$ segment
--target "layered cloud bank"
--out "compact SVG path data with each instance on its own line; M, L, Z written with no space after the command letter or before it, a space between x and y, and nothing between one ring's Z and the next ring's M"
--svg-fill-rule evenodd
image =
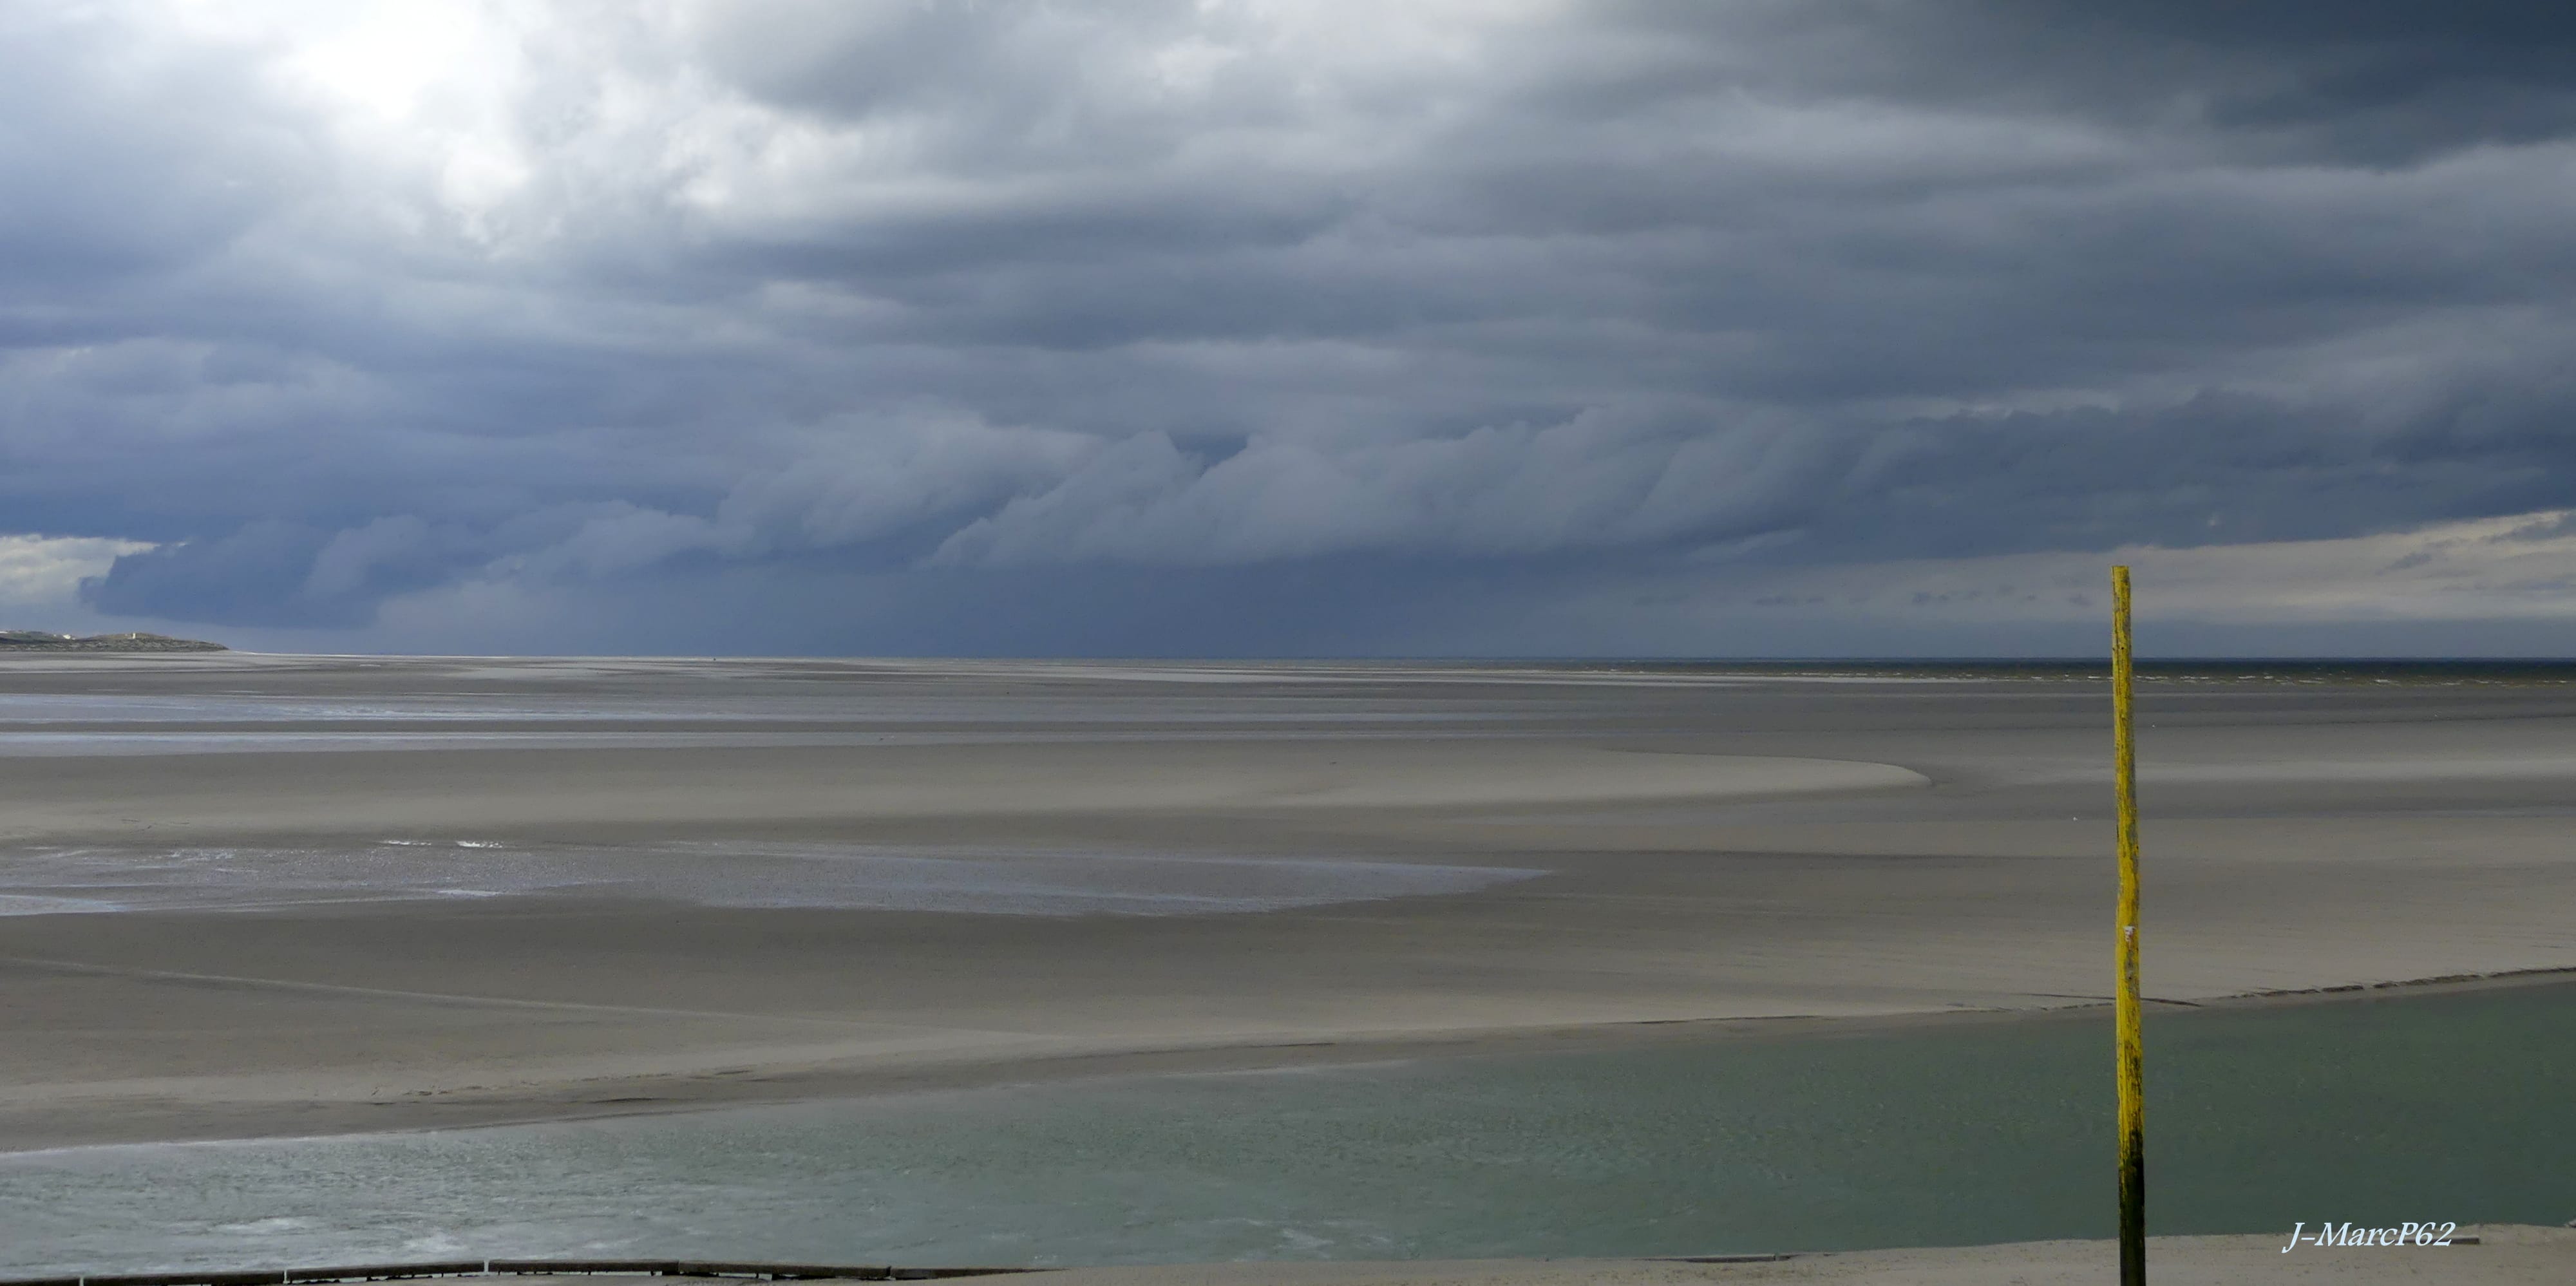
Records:
M2138 562L2189 646L2435 651L2544 650L2576 593L2545 569L2576 496L2576 151L2576 20L2530 5L1888 5L1528 3L224 3L122 1L0 8L0 259L0 529L108 561L44 581L95 619L224 626L269 646L523 650L1186 652L2058 651L2097 634L2083 597L2113 555Z

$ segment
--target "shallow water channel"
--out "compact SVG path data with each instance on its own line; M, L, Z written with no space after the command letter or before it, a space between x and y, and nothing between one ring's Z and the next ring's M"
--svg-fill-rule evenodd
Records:
M1155 1075L669 1116L419 1134L74 1149L0 1157L0 1272L18 1274L554 1254L933 1264L1710 1253L2107 1236L2113 1227L2108 1020L2097 1015L1601 1051L1430 1059L1279 1072ZM2160 1010L2149 1018L2150 1223L2161 1232L2283 1232L2297 1221L2565 1221L2576 1204L2576 985L2549 985L2245 1009Z

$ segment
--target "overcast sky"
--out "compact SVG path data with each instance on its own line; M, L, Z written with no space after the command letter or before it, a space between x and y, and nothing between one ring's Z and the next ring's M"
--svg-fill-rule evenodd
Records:
M2532 3L1886 2L615 0L0 0L0 627L165 630L284 650L1043 654L2003 654L2099 652L2107 565L2137 564L2144 642L2161 652L2576 653L2576 8Z

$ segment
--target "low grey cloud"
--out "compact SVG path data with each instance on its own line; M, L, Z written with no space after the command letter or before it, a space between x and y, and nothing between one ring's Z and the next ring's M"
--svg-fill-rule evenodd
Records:
M1882 570L1950 561L2346 541L2576 506L2576 245L2576 19L2530 5L1554 3L755 3L448 5L112 2L1 11L0 246L0 537L125 542L80 593L103 618L229 627L274 646L879 651L1861 650L2018 647L2009 607L1982 644L1872 588L1873 615L1783 613L1782 577L1879 586Z

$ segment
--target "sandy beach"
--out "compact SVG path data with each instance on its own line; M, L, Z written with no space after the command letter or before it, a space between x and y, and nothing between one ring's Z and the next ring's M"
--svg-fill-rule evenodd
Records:
M642 1111L1172 1066L1264 1066L1401 1052L1765 1035L1827 1023L1956 1021L2099 1002L2108 976L2108 746L2101 686L2072 681L1910 681L1458 667L542 661L195 656L0 660L0 919L0 1148L387 1129ZM2576 872L2563 838L2576 767L2576 690L2554 685L2170 682L2142 694L2149 994L2161 1002L2576 968Z
M2105 1241L2052 1241L1979 1246L1689 1259L1603 1259L1370 1262L1266 1262L1201 1265L1121 1265L963 1278L969 1281L1024 1282L1031 1286L1684 1286L1696 1283L1848 1283L1854 1286L2028 1286L2116 1281L2116 1246ZM2150 1264L2156 1281L2183 1286L2233 1286L2246 1282L2412 1283L2436 1280L2466 1286L2512 1286L2563 1282L2576 1259L2576 1230L2507 1224L2466 1226L2452 1246L2282 1252L2280 1239L2266 1236L2151 1237ZM438 1281L497 1280L515 1286L657 1286L669 1277L586 1275L434 1279Z

